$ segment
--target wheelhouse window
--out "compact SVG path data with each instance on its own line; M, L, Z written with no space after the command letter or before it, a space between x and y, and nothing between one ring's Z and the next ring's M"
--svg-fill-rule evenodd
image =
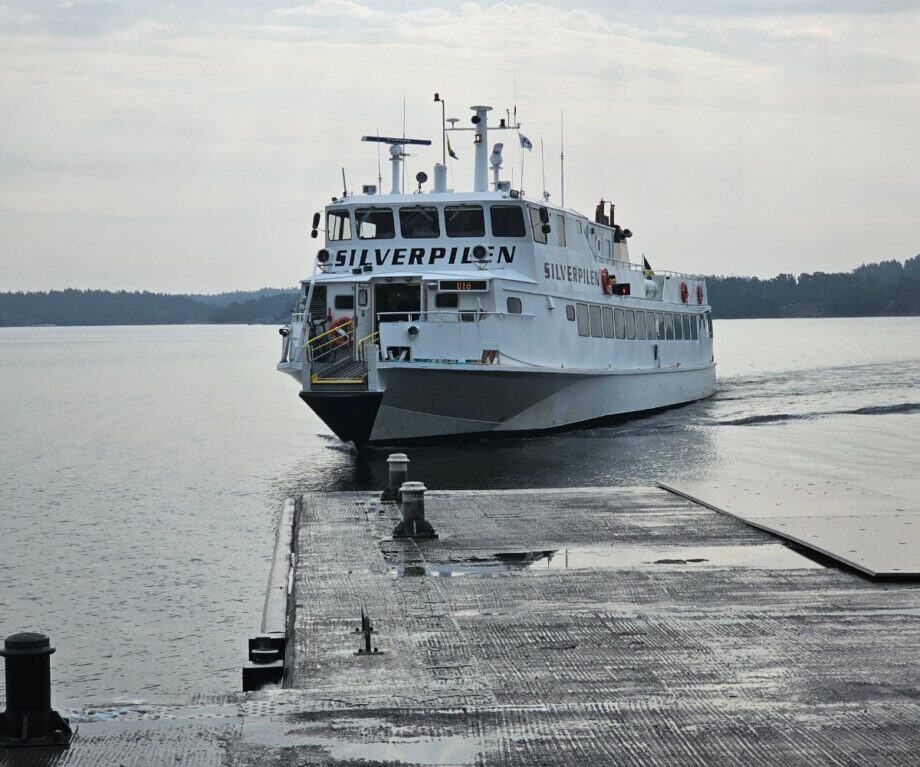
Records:
M390 208L373 207L375 208L359 208L355 210L356 228L359 239L390 239L395 237L395 230L393 213Z
M609 338L614 338L615 336L614 326L613 309L610 307L603 307L603 325L604 337Z
M522 237L526 236L523 214L522 209L518 206L493 205L490 209L490 214L492 233L493 237Z
M435 302L436 308L458 308L459 304L459 293L438 293L435 298Z
M326 227L326 233L327 239L331 241L350 240L352 236L351 231L351 223L348 210L331 210L327 212Z
M543 231L542 227L543 225L540 219L540 212L538 208L530 207L529 211L534 241L538 243L547 244L547 235Z
M591 335L594 337L599 338L603 337L603 328L601 307L596 305L590 305L590 317Z
M522 303L521 299L517 297L509 296L506 303L507 307L507 312L513 314L522 314Z
M445 230L448 237L480 237L485 235L484 213L482 207L470 205L461 205L459 206L448 206L444 208L445 220Z
M400 208L399 214L400 218L400 225L402 236L407 239L436 238L440 236L438 213L437 208L431 207L416 206L409 208Z
M626 339L626 333L625 314L624 310L620 308L615 308L615 326L616 338L621 339Z
M556 244L560 246L566 246L565 217L561 214L557 214L555 217L555 226Z
M577 328L579 336L584 336L586 337L590 335L588 305L580 303L576 305L577 315Z

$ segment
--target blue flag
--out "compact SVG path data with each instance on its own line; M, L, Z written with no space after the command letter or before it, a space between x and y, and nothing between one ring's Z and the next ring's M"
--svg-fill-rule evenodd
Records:
M521 147L529 151L533 149L533 145L529 138L522 134L519 134L520 143Z

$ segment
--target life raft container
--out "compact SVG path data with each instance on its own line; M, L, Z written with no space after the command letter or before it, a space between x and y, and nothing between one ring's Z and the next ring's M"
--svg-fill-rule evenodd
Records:
M680 294L680 298L682 303L687 303L689 294L688 287L685 282L681 282L679 288Z
M340 348L348 345L351 340L350 332L344 327L352 323L352 318L343 315L333 321L330 327L329 332L332 338L333 345Z

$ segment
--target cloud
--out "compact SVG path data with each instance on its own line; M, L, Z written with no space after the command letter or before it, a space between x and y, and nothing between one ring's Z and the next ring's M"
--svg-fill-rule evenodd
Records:
M372 0L325 0L296 4L167 5L139 3L9 3L0 9L0 269L7 287L88 286L210 290L265 283L286 284L307 271L311 242L303 237L311 212L338 191L343 164L353 186L377 179L377 150L358 141L363 132L401 130L404 93L410 132L433 138L441 115L430 99L435 90L447 97L449 113L467 121L467 105L485 100L501 111L512 104L512 82L516 72L518 105L529 137L546 139L547 158L558 156L559 111L566 112L568 200L589 213L599 196L613 197L635 233L633 245L673 268L760 273L852 266L871 257L905 257L917 251L914 210L920 182L904 169L920 165L920 51L915 41L920 12L893 2L848 10L846 3L663 2L652 13L642 7L587 0L577 7L538 2L393 6ZM461 189L470 184L469 147L460 135L452 184ZM537 152L527 158L525 188L538 192ZM506 152L506 172L520 180L520 154ZM429 169L435 149L411 159L412 170ZM852 227L852 211L885 227ZM558 162L547 160L547 174L554 196Z

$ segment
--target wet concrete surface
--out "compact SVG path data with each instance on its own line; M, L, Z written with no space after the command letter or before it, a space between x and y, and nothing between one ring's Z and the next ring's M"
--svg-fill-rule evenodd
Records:
M441 537L432 541L392 540L398 509L380 505L370 492L305 495L297 544L295 636L286 688L200 701L184 706L89 708L78 711L79 736L70 751L52 762L0 753L0 764L207 764L240 765L384 764L489 765L908 765L920 762L920 587L912 582L877 583L852 571L815 562L763 532L658 488L602 488L578 490L428 492L427 515ZM374 621L376 655L357 656L361 609Z

